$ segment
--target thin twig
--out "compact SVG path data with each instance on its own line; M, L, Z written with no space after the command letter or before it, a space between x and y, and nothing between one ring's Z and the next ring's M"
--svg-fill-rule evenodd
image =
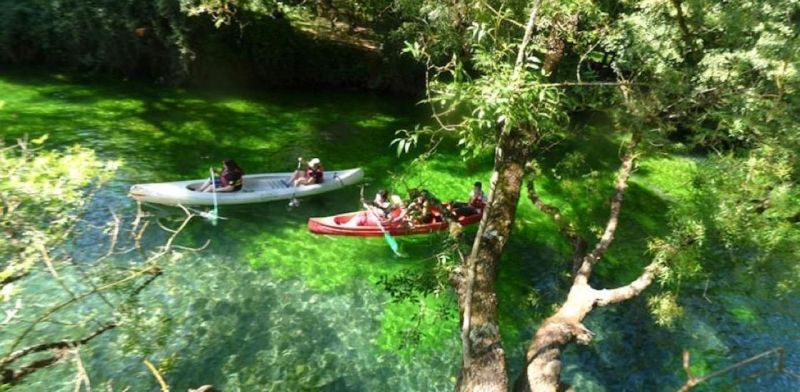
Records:
M719 376L768 356L773 355L778 355L779 360L779 364L776 369L772 369L771 371L793 375L792 373L785 370L783 365L784 359L784 347L777 347L753 356L729 366L701 377L696 377L691 373L690 366L690 355L688 350L684 350L683 357L683 368L687 375L687 382L677 391L682 392L686 392L699 384Z
M484 2L484 5L497 16L499 17L501 21L505 21L510 23L518 27L525 29L525 25L515 20L508 17L492 7L488 2Z
M148 368L157 380L161 388L161 392L168 392L170 391L169 387L158 370L151 362L144 358L144 363Z
M137 278L143 274L156 271L160 269L157 265L150 265L150 266L132 274L126 278L104 285L75 297L56 306L50 309L44 313L25 329L21 335L17 337L10 347L10 351L16 348L20 343L33 329L36 325L55 313L63 309L76 302L96 293L110 289L128 282ZM145 263L151 263L170 251L174 240L178 235L195 215L184 209L187 213L187 216L177 230L168 239L166 243L159 252L155 253L146 260Z
M74 351L74 355L77 369L76 380L75 392L80 392L81 386L85 385L87 392L92 392L91 384L90 380L81 359L79 347L75 347Z

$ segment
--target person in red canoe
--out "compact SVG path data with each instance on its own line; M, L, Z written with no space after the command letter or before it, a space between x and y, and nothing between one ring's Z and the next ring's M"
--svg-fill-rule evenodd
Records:
M436 205L440 204L437 199L426 190L415 190L410 191L411 201L408 205L407 211L410 218L409 220L411 224L429 224L435 221L441 221L442 217L438 212Z
M324 179L324 169L319 159L315 157L307 162L307 169L303 170L301 169L303 162L302 157L298 159L298 168L291 177L285 184L289 187L295 187L303 185L321 184Z
M388 217L391 212L392 203L388 191L384 189L379 190L374 199L371 203L367 203L367 206L379 216L379 217L384 218Z
M405 220L407 212L407 208L400 197L396 195L389 196L387 191L380 190L372 203L364 203L366 210L356 214L346 222L341 225L349 227L386 225L396 224Z
M235 192L241 190L243 185L243 171L233 159L225 159L223 162L223 169L219 175L214 178L213 187L210 179L199 188L196 190L199 192L210 192L214 191L219 192Z
M488 199L482 188L482 183L478 181L474 183L474 186L472 190L469 194L469 198L467 203L452 201L450 204L451 209L459 216L467 216L482 213Z

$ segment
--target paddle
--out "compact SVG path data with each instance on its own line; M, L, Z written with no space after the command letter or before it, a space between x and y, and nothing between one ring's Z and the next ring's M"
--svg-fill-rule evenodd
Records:
M294 184L290 184L289 182L281 180L287 186L293 186L294 188L290 201L287 206L287 210L291 210L291 208L296 208L300 206L300 201L295 197L299 186L294 186ZM301 169L303 160L302 161L302 157L298 157L298 162L296 170L297 171Z
M362 184L360 194L363 206L366 210L376 221L377 225L384 236L385 240L391 249L396 255L400 257L405 257L399 251L399 246L397 242L383 226L380 219L374 212L370 207L364 200L363 194L364 190L364 186Z
M211 179L213 204L214 206L213 213L209 214L209 218L215 227L217 223L218 213L218 205L216 192L215 179L214 173L212 167L210 167Z
M374 212L370 207L370 206L363 202L363 206L366 208L367 212L371 214L376 221L376 223L380 230L383 234L384 238L391 249L397 256L402 257L404 256L399 252L399 246L397 242L383 226L380 221L380 219Z

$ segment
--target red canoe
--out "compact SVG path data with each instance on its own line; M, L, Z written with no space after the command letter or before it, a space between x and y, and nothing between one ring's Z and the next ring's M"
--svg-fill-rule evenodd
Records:
M313 217L308 219L308 228L312 233L333 235L352 236L371 237L383 236L383 234L378 226L370 223L358 226L344 226L343 223L347 222L354 216L361 212L352 212L348 213L326 217ZM384 224L383 228L393 236L399 236L432 233L430 232L448 230L448 222L437 222L426 224L411 225L402 222ZM481 214L473 214L475 215L462 216L458 218L458 222L462 225L467 225L479 222L481 218Z

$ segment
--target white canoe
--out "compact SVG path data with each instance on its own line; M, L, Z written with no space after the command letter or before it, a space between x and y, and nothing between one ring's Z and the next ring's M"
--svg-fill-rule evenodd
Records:
M298 198L318 194L335 190L358 183L362 180L364 171L360 168L332 171L325 171L323 183L296 187L286 187L282 181L290 178L293 173L268 173L247 175L243 176L243 188L236 192L216 192L217 201L219 205L246 204ZM213 205L213 194L209 192L199 192L192 190L203 184L207 179L143 184L134 185L130 188L129 195L138 201L170 205Z

